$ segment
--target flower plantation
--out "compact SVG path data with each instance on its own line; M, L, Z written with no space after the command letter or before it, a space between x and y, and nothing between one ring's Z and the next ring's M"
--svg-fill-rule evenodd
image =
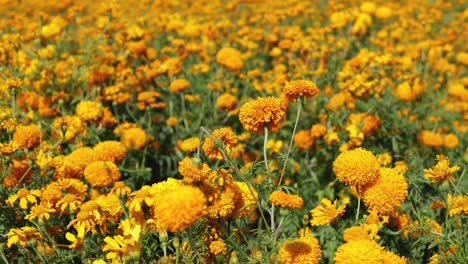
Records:
M264 1L260 0L172 1L1 1L0 27L0 263L294 263L467 263L468 180L466 174L468 159L468 51L466 46L468 6L464 1Z

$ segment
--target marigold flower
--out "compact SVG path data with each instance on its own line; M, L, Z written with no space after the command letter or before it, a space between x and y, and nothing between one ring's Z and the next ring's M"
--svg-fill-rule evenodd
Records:
M93 148L94 155L96 156L97 160L102 161L108 161L112 162L116 164L120 164L125 158L127 153L127 149L126 148L121 142L117 141L102 141L95 145Z
M177 79L171 82L170 87L170 91L175 93L176 92L180 92L185 90L189 88L189 83L186 79L180 78L182 79Z
M3 186L7 188L11 188L21 183L29 182L33 176L33 171L30 167L27 160L21 160L13 159L13 161L8 168L8 171L6 176L3 180ZM2 170L3 172L3 167Z
M83 121L98 121L101 117L103 113L103 108L101 104L102 103L87 100L79 102L75 108L75 112L76 116L80 117Z
M352 240L340 246L336 251L334 256L334 260L336 264L351 264L374 263L383 263L383 254L385 250L378 243L373 240L362 239L360 240Z
M389 221L388 225L394 230L399 231L406 227L411 225L411 220L409 216L403 212L398 210L395 210L390 214ZM402 236L407 236L409 232L409 230L407 229L402 231Z
M210 253L216 256L217 255L223 255L227 253L227 246L224 240L220 238L217 239L217 240L210 242L209 249Z
M159 193L158 200L152 207L154 219L158 230L172 232L178 232L182 231L206 214L207 201L205 196L201 190L195 187L187 185L181 185L178 189L174 190L163 191Z
M421 131L419 135L419 139L425 146L434 147L439 147L443 146L444 142L443 135L439 133L431 132L433 131L424 130L422 131Z
M128 196L131 192L131 188L124 183L126 182L120 181L116 181L114 184L113 188L111 189L110 193L112 193L119 197L124 197Z
M161 93L154 91L143 91L139 93L138 92L137 101L137 107L139 110L143 110L147 108L155 109L159 108L163 108L167 106L167 103L158 101L158 99L161 95Z
M382 7L378 7L375 14L377 18L384 20L388 19L393 16L393 14L392 9L386 6L380 6Z
M76 116L66 116L64 117L58 117L53 121L52 126L57 130L53 132L55 132L59 134L59 136L63 137L63 140L67 141L71 141L72 140L79 134L84 132L85 130L82 119L80 117Z
M86 166L86 168L84 171L84 176L89 183L90 183L92 187L99 188L111 186L113 182L114 182L120 179L121 175L119 168L113 162L109 161L95 161Z
M450 216L453 216L461 214L468 214L468 195L458 195L454 197L449 193L447 197L447 203L449 210L449 212L448 212Z
M166 121L166 125L172 127L176 126L179 122L179 119L176 117L170 116L172 117L167 118Z
M264 131L264 126L268 125L269 130L274 132L279 130L280 126L286 117L286 107L284 103L281 99L272 97L268 97L266 98L258 98L255 100L245 103L240 109L239 118L241 123L246 130L250 132L256 132L262 134Z
M29 190L24 188L20 188L15 195L10 195L6 201L7 205L13 206L16 201L19 200L19 207L22 209L27 209L29 203L34 205L38 202L37 198L41 196L41 191L39 190Z
M362 224L358 226L355 226L345 229L343 233L343 239L347 242L354 240L366 239L369 240L375 240L380 238L377 233L379 229L377 224Z
M180 146L180 149L185 152L193 152L197 150L200 143L200 139L197 137L193 137L183 140Z
M310 221L311 224L315 226L328 225L339 217L344 214L346 205L350 202L348 198L343 199L340 206L338 207L338 202L336 199L333 203L328 198L323 198L318 206L311 210L312 218Z
M31 208L30 213L31 214L26 215L25 218L27 220L32 221L37 218L39 222L41 222L45 220L49 220L50 216L50 214L56 212L56 210L50 207L52 205L45 203L41 203L36 205L35 205Z
M41 233L37 229L33 227L25 226L26 227L16 228L11 228L5 236L9 237L6 244L9 248L14 244L15 244L19 243L22 247L26 247L28 243L28 241L37 239L42 240L43 237Z
M391 168L381 168L379 176L371 182L365 185L360 189L363 200L368 209L382 215L388 215L401 205L408 195L408 184L404 176Z
M220 190L219 188L210 186L204 186L203 190L209 201L207 212L207 217L214 219L220 218L221 219L226 219L233 216L237 213L239 209L239 205L242 204L242 194L240 188L235 184L227 184Z
M325 125L321 124L315 124L311 126L310 133L313 138L318 138L326 134L327 132L327 127Z
M225 94L221 94L217 99L216 103L217 107L223 110L227 110L231 111L235 109L237 106L237 98L233 95L229 93L223 93Z
M454 134L446 134L448 135L444 135L443 138L444 146L450 149L452 149L458 146L459 145L459 141L458 137Z
M303 204L303 198L297 195L285 193L285 192L278 190L276 190L271 193L269 197L270 202L275 205L283 207L296 208L302 208Z
M186 157L181 161L179 163L179 171L182 176L189 182L195 181L196 182L204 181L204 180L208 179L213 172L207 163L203 163L197 158Z
M446 182L455 177L453 174L459 170L461 169L458 165L451 167L450 166L450 162L448 158L444 155L440 154L436 156L436 160L438 161L436 165L429 169L424 169L424 177L428 179L433 183L435 182L440 183Z
M83 203L82 198L76 195L71 193L67 193L64 197L59 200L56 205L60 212L64 213L68 213L69 211L74 212L76 212L79 206Z
M292 101L296 99L298 96L302 96L308 98L313 96L319 93L319 90L316 85L313 81L303 80L292 80L294 81L286 82L286 83L283 89L283 93L288 101Z
M121 139L121 143L127 148L129 148L140 149L144 147L148 139L146 132L142 129L138 127L133 127L135 128L130 128L123 131L122 134Z
M243 68L243 62L241 58L241 54L237 49L229 47L224 47L217 52L216 59L217 63L224 66L229 69L234 71L239 70Z
M310 130L299 130L294 136L294 142L297 147L302 150L306 150L310 148L314 143L314 139L311 135Z
M219 128L214 130L211 136L206 138L203 144L203 150L206 156L212 159L216 159L220 160L224 158L223 154L221 149L219 149L217 144L222 144L229 155L234 156L234 148L238 141L237 135L236 135L231 127L225 127Z
M240 208L241 211L238 212L237 217L240 218L251 215L255 210L257 208L256 203L258 200L258 192L253 187L248 185L247 183L235 181L234 183L240 188L241 192L242 199L241 204L236 207L236 208Z
M361 148L357 148L352 150L346 151L342 153L337 157L333 163L333 170L339 181L343 182L349 186L360 185L364 185L374 180L378 176L379 172L379 166L377 158L369 151L365 149Z
M39 144L40 140L41 134L40 130L38 126L34 124L30 125L20 125L15 128L15 131L13 135L13 139L12 140L18 144L18 148L31 148L35 147Z
M314 237L310 236L305 236L296 239L285 241L281 246L278 253L278 259L279 263L284 264L301 264L306 263L310 264L319 263L322 254L318 239Z

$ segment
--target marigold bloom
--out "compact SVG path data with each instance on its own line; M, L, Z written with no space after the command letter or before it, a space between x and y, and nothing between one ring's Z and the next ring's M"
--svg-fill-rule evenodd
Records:
M209 249L210 253L216 256L217 255L223 255L227 253L227 246L224 240L220 238L219 238L216 240L211 242L209 246Z
M20 160L14 159L13 161L8 168L8 171L6 176L3 180L3 186L7 188L11 188L21 183L29 182L31 179L33 175L33 171L30 167L27 160ZM0 165L2 170L3 172L3 165Z
M84 132L85 130L82 119L80 117L76 116L66 116L64 117L59 117L55 118L52 124L52 126L57 130L53 131L57 133L66 141L70 141L74 139L77 135Z
M444 155L440 154L436 156L436 160L438 161L436 165L429 169L424 169L424 177L428 178L433 184L434 182L441 183L446 182L451 179L452 179L456 176L452 175L459 170L461 169L458 165L451 167L450 166L450 162L448 158Z
M258 196L259 198L258 192L251 186L244 182L235 181L234 183L240 188L241 192L242 199L241 204L236 208L240 208L241 212L238 212L237 217L240 218L251 215L255 210L257 208L256 203L258 200Z
M161 191L158 196L158 202L152 205L154 220L156 223L157 229L161 231L176 232L182 231L202 217L206 214L207 199L201 190L195 187L187 185L181 185L178 189L165 191Z
M281 99L272 97L268 97L266 98L258 98L255 100L245 103L240 109L239 118L242 125L247 131L252 132L256 132L262 134L264 131L264 126L268 125L269 130L274 132L279 130L280 126L286 117L286 107L284 103Z
M227 184L220 190L219 188L210 186L204 186L203 190L209 201L207 212L207 217L214 219L220 218L221 219L226 219L233 216L237 213L239 209L239 205L242 204L242 194L240 188L235 184Z
M129 148L140 149L144 147L148 139L146 132L142 129L138 127L134 127L134 128L125 129L122 133L121 139L121 143L126 147Z
M108 161L112 162L116 164L120 164L125 158L127 153L127 149L126 148L121 142L117 141L102 141L95 145L93 148L94 155L96 156L97 160L102 161Z
M207 163L203 163L197 158L186 157L181 161L179 163L179 171L182 176L188 181L191 182L193 181L198 182L203 181L209 178L209 177L213 172Z
M442 134L426 130L422 130L419 135L419 139L425 146L434 147L439 147L443 146L444 142L444 139Z
M84 176L89 183L90 183L92 187L99 188L111 186L113 182L120 180L121 174L119 168L113 162L109 161L95 161L86 166L86 168L84 171Z
M366 239L369 240L375 240L380 238L377 233L379 229L377 224L362 224L358 226L355 226L345 229L343 233L343 239L347 242L354 240Z
M318 206L311 210L312 218L310 221L311 224L315 226L328 225L339 217L344 214L346 205L350 202L348 198L343 199L340 206L338 207L338 202L336 199L333 203L328 198L323 198Z
M192 137L182 141L182 142L180 145L180 149L185 152L193 152L197 150L200 143L200 139L197 137Z
M39 222L50 219L50 214L56 212L56 210L50 207L52 205L44 203L39 203L41 204L34 205L31 209L29 214L25 216L25 219L31 221L37 218Z
M237 106L237 98L233 95L229 93L223 93L225 94L221 94L217 99L216 103L217 107L223 110L227 110L231 111L235 109Z
M79 102L75 108L75 112L76 116L80 117L83 121L98 121L101 117L103 113L103 108L101 104L102 103L87 100Z
M444 146L450 149L452 149L458 146L459 145L459 141L458 137L454 134L446 134L448 135L444 135L443 138Z
M410 86L410 82L406 81L398 85L395 92L396 97L401 100L406 101L411 101L415 100L415 98L423 92L424 88L422 82L418 79L417 78L414 82L413 86Z
M381 168L379 176L373 181L364 186L360 189L363 200L368 209L382 215L388 215L401 205L408 195L408 184L404 176L391 168Z
M16 228L11 228L5 236L9 237L6 244L9 248L14 244L15 244L19 243L22 247L26 247L28 243L28 241L37 239L42 240L43 236L42 235L37 229L33 227L25 226L26 227Z
M283 207L296 208L302 208L303 204L303 198L297 195L285 193L285 192L278 190L276 190L271 193L269 197L270 202L275 205Z
M313 138L318 138L326 134L327 132L327 127L325 125L321 124L315 124L311 126L310 133Z
M176 117L172 116L166 119L166 125L172 127L176 126L179 122L179 119Z
M313 96L319 93L319 90L316 85L313 81L303 80L292 80L294 81L286 82L286 83L283 89L283 93L288 101L292 101L295 100L298 96L302 96L308 98Z
M461 214L468 214L468 195L458 195L454 197L449 193L447 199L447 203L449 210L449 212L448 212L450 216L453 216Z
M182 79L177 79L171 82L170 87L170 91L175 93L176 92L180 92L185 90L189 88L189 82L185 79L180 78Z
M299 130L294 136L294 142L297 147L302 150L306 150L310 148L314 143L314 139L311 135L310 130Z
M382 257L384 250L378 243L373 240L362 239L360 240L352 240L340 246L336 251L334 256L334 260L336 264L351 264L374 263L383 263Z
M228 155L234 156L234 148L238 141L238 138L231 127L225 127L219 128L214 130L211 136L206 138L203 144L203 150L206 156L212 159L216 159L220 160L224 158L223 154L221 149L219 149L217 144L224 145L225 150L226 150Z
M27 209L29 203L34 205L38 202L37 198L41 196L41 191L39 190L29 190L24 188L20 188L15 195L10 195L6 201L7 205L13 206L16 201L19 200L19 207L22 209Z
M234 71L239 70L243 68L243 62L241 58L241 54L237 49L229 47L226 47L219 50L216 56L216 60L219 64L224 66L229 69Z
M397 210L396 210L390 214L389 221L389 226L394 230L399 231L406 227L411 225L411 220L409 216L405 213L401 211ZM408 229L402 231L402 236L407 236L409 232L409 230Z
M15 128L15 131L13 135L13 141L17 143L18 144L18 148L32 148L38 145L40 141L41 134L40 130L38 126L34 124L30 125L20 125Z
M158 99L161 95L161 93L154 91L143 91L139 93L138 92L137 101L137 107L139 110L143 110L147 108L155 109L159 108L163 108L167 106L167 103L158 101Z
M278 259L279 263L284 264L301 264L306 263L310 264L319 263L322 254L318 239L314 237L310 236L305 236L303 237L286 241L281 246L278 253Z
M333 163L333 170L339 181L343 182L349 186L360 185L364 185L374 180L378 176L379 172L379 166L377 158L369 151L365 149L361 148L357 148L352 150L346 151L342 153L337 157Z
M68 193L64 195L64 197L59 200L56 205L60 212L64 213L68 213L69 211L74 212L76 212L79 206L83 203L82 198L76 195L71 193Z

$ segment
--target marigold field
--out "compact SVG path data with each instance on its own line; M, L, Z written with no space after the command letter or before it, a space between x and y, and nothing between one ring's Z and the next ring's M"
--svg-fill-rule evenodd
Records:
M0 263L162 263L271 263L286 264L331 263L341 264L384 263L468 263L468 45L468 2L460 0L370 1L319 0L313 1L286 0L140 1L25 1L0 0Z

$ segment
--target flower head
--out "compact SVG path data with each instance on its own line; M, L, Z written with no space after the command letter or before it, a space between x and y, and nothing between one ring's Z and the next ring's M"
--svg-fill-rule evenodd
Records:
M447 201L449 212L448 212L450 216L453 216L461 214L468 214L468 196L466 195L458 195L454 197L450 194L448 194Z
M237 49L229 47L226 47L219 50L216 56L216 60L219 64L224 66L229 69L235 71L235 70L239 70L243 68L243 62L241 58L241 54Z
M211 137L206 138L203 144L203 150L206 156L212 159L216 159L220 160L224 158L223 157L222 149L217 146L221 144L232 157L234 153L234 148L238 142L238 138L231 127L224 127L220 128L214 130Z
M170 85L170 91L173 92L178 92L183 91L189 88L189 82L185 79L177 79L173 81L172 81Z
M29 190L21 187L15 195L11 195L7 200L6 202L11 206L13 206L15 202L15 201L19 200L19 207L22 209L27 209L29 203L32 204L37 204L37 198L41 196L41 191L39 190Z
M79 117L84 121L98 121L101 117L103 113L103 107L100 102L88 101L84 100L86 101L82 101L76 106L75 110L75 114Z
M97 159L103 161L109 161L113 162L117 164L121 163L124 159L126 157L127 151L126 147L120 142L118 141L103 141L96 144L93 148L93 150L95 154Z
M343 182L349 186L360 185L364 185L374 180L378 176L379 172L379 166L377 158L369 151L362 148L357 148L352 150L346 151L342 153L337 157L333 163L333 170L337 177L339 181Z
M286 82L286 83L283 90L283 93L288 101L292 101L294 100L299 96L303 96L307 98L311 97L319 93L319 90L314 82L306 80L292 80L294 81Z
M324 198L319 205L310 211L312 215L311 224L315 226L325 225L329 224L335 220L340 216L344 214L346 206L349 202L349 198L345 198L342 202L340 206L337 205L338 201L336 200L332 203L330 199Z
M26 247L26 246L30 240L38 239L42 239L43 237L42 235L37 229L33 227L25 226L26 227L16 228L11 228L7 234L5 236L9 237L7 241L7 247L11 247L14 243L15 244L19 243L22 247Z
M98 188L111 186L113 182L118 181L120 178L121 174L116 164L110 161L96 161L89 164L84 171L84 176L89 183L90 183L92 187Z
M352 264L371 263L406 263L406 259L398 256L386 250L376 242L374 240L362 239L357 240L352 240L340 246L336 251L334 256L334 260L336 264ZM392 260L391 262L388 260Z
M39 128L37 125L31 124L33 125L20 125L15 128L15 131L13 137L13 141L17 143L18 144L18 148L32 148L38 145L40 141L41 133Z
M436 160L438 161L436 165L429 169L424 169L424 176L432 182L436 182L440 183L448 181L450 179L454 178L454 172L460 170L460 167L456 165L457 166L450 167L450 162L448 158L444 155L440 154L436 156Z
M274 132L279 130L280 126L286 117L286 107L284 103L281 99L272 97L268 97L266 98L258 98L255 100L245 103L240 109L239 118L244 128L248 131L252 132L263 133L264 126L267 125L270 131Z
M269 199L271 203L282 207L297 208L302 208L303 204L303 198L297 195L285 193L285 192L279 190L275 190L277 191L274 191L270 194Z
M209 177L213 172L207 163L203 163L198 159L196 158L186 157L181 161L179 163L179 171L182 176L184 176L185 179L190 182L194 181L196 182L203 181L209 178Z
M305 236L303 237L286 241L281 246L278 253L278 257L279 263L284 264L298 264L307 263L312 264L319 263L322 254L318 239L314 237L310 236Z

